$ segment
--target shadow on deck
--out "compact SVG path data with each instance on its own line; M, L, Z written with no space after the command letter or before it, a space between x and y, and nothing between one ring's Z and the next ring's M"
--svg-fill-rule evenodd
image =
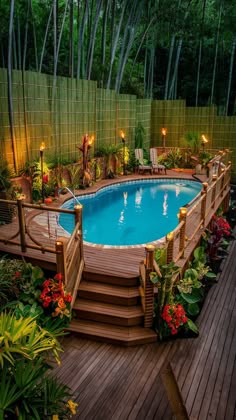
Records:
M236 320L234 311L236 296L235 280L236 260L236 240L230 244L229 255L222 268L222 272L218 275L218 283L211 288L207 296L201 313L198 319L200 334L198 338L190 339L177 339L172 341L127 348L100 343L93 342L77 337L72 334L64 338L64 353L61 367L55 369L56 375L65 383L69 385L79 406L77 419L116 420L136 419L143 420L150 419L167 420L172 418L172 414L159 372L170 361L179 386L190 418L202 420L206 419L231 420L235 419L236 393Z

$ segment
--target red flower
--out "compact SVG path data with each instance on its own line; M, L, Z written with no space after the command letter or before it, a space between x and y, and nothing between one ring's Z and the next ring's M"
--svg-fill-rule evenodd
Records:
M168 328L171 330L171 334L173 335L177 334L179 328L183 325L188 321L184 308L179 304L175 304L171 305L169 304L164 306L164 308L161 316L167 324Z
M16 271L15 274L15 278L20 278L21 277L21 273L18 271Z
M53 293L52 298L52 299L54 302L60 298L60 293Z
M54 278L55 280L62 281L63 279L63 277L61 273L59 273L55 275Z
M49 179L47 174L44 174L42 178L44 184L45 182L45 184L48 183Z
M44 287L48 287L50 284L51 280L49 279L47 280L45 280L43 284Z
M64 299L66 302L71 303L72 299L72 295L70 293L66 295Z

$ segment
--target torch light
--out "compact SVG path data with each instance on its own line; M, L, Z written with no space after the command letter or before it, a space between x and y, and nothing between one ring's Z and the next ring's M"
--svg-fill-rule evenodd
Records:
M40 160L41 176L41 189L42 201L44 204L44 178L43 180L44 174L43 168L44 156L45 144L43 141L40 146Z
M124 175L128 174L126 172L125 157L125 142L126 144L125 137L125 132L124 134L123 130L121 130L120 133L123 145L123 175Z
M162 138L162 146L165 151L165 143L166 139L167 129L163 127L161 130Z
M204 152L205 144L207 144L208 143L208 139L207 138L203 133L201 137L201 142L203 150Z

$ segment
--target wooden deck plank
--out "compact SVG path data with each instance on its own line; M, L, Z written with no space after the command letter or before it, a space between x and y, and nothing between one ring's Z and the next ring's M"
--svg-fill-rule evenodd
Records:
M89 404L83 415L86 420L86 418L91 419L101 420L105 418L110 419L114 409L115 405L120 403L120 390L129 373L133 370L137 364L140 358L142 351L141 347L138 347L135 352L130 349L122 352L122 357L116 365L116 371L110 375L109 380L106 387L102 392L99 398L94 395L94 401L93 405ZM132 358L126 357L132 354Z
M76 392L80 397L81 401L80 408L80 416L86 416L86 410L90 410L90 407L88 407L88 399L89 401L89 405L93 406L94 402L98 400L106 388L110 381L110 375L114 375L121 361L123 353L121 348L117 347L112 350L110 356L106 358L97 366L96 371L94 368L87 377L82 384L81 383L77 389L76 387Z
M235 420L236 388L236 319L234 311L236 294L235 287L236 255L236 240L230 246L229 255L222 268L218 283L213 286L209 292L198 320L200 331L199 337L194 339L178 339L171 341L129 348L91 342L72 335L64 338L65 349L62 366L54 369L58 376L73 389L75 400L79 403L78 418L92 420L136 420L156 419L170 420L172 416L169 403L161 380L160 373L161 368L166 361L170 361L188 408L189 415L200 420Z

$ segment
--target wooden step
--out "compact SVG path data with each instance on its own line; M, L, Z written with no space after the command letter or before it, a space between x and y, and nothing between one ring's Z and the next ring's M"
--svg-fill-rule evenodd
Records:
M130 327L125 327L113 325L110 325L103 323L80 319L72 319L70 326L67 330L77 333L82 337L99 341L126 346L138 345L156 342L157 340L157 334L153 330L146 328L134 326Z
M128 326L141 325L143 321L143 312L141 306L126 306L117 305L89 300L77 298L73 307L73 311L78 311L78 317L81 319L93 320L99 322L123 326Z
M124 277L117 276L98 273L96 271L92 271L91 268L88 272L85 267L84 271L83 272L83 279L90 281L94 281L103 283L129 287L132 286L139 286L139 278L138 276Z
M97 301L109 303L117 305L131 306L136 305L140 302L140 297L139 290L138 286L131 287L127 287L107 284L98 282L83 280L80 284L78 292L78 296L81 298Z

